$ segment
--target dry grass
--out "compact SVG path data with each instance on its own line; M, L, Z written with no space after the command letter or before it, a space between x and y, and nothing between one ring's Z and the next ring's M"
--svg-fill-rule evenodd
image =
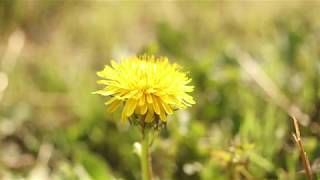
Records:
M306 175L308 180L312 180L312 170L310 164L310 162L307 155L305 151L302 143L300 134L299 125L297 120L294 116L293 118L292 116L294 124L295 132L293 135L295 141L300 153L301 159L302 160Z

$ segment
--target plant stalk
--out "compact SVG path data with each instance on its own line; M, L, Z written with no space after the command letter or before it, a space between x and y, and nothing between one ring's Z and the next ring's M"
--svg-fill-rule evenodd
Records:
M144 128L142 128L142 132L141 153L141 157L140 162L141 160L142 179L145 180L152 180L152 169L150 161L151 161L149 151L149 136L147 130L146 132Z

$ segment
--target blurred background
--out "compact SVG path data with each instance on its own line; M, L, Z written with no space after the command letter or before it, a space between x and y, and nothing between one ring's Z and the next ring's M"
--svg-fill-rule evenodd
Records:
M196 91L192 94L198 103L186 111L179 111L170 117L167 129L162 130L153 145L152 152L154 174L159 179L203 180L224 179L304 179L303 167L292 136L294 131L290 115L294 115L299 121L304 144L315 173L320 169L320 120L320 38L319 3L286 1L282 3L245 1L238 3L227 1L213 2L205 1L195 2L155 1L151 2L71 1L55 1L51 0L35 1L1 0L0 5L0 179L37 179L41 180L80 179L104 180L109 179L141 179L139 159L135 153L133 144L140 140L138 129L120 125L118 113L110 114L106 112L103 97L90 94L97 89L95 72L102 69L111 60L146 53L168 56L170 61L181 64L191 77Z

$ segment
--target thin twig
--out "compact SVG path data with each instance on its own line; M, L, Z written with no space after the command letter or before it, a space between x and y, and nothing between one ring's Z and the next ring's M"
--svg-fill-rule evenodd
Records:
M300 133L299 126L298 122L295 117L292 117L294 123L295 133L293 133L293 136L297 146L298 146L300 153L301 159L303 163L303 164L306 174L308 180L312 180L312 170L310 164L310 162L304 149L301 139Z

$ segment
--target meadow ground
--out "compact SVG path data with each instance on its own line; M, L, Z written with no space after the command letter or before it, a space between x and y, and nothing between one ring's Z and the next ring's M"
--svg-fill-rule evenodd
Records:
M298 1L230 2L189 1L179 2L155 1L146 2L128 1L119 2L103 1L33 1L1 0L0 6L0 179L98 179L141 179L139 158L134 152L134 143L140 140L139 131L128 124L120 125L120 112L108 113L104 104L105 98L90 93L100 88L96 83L96 73L113 59L118 60L132 55L151 54L168 57L170 62L180 64L192 79L195 89L192 95L196 102L190 109L176 111L168 120L167 128L162 130L154 141L151 149L154 176L162 180L265 179L304 179L303 166L293 137L294 129L290 115L294 115L299 121L302 139L313 168L314 174L318 174L320 159L320 59L320 23L319 19L320 3Z

